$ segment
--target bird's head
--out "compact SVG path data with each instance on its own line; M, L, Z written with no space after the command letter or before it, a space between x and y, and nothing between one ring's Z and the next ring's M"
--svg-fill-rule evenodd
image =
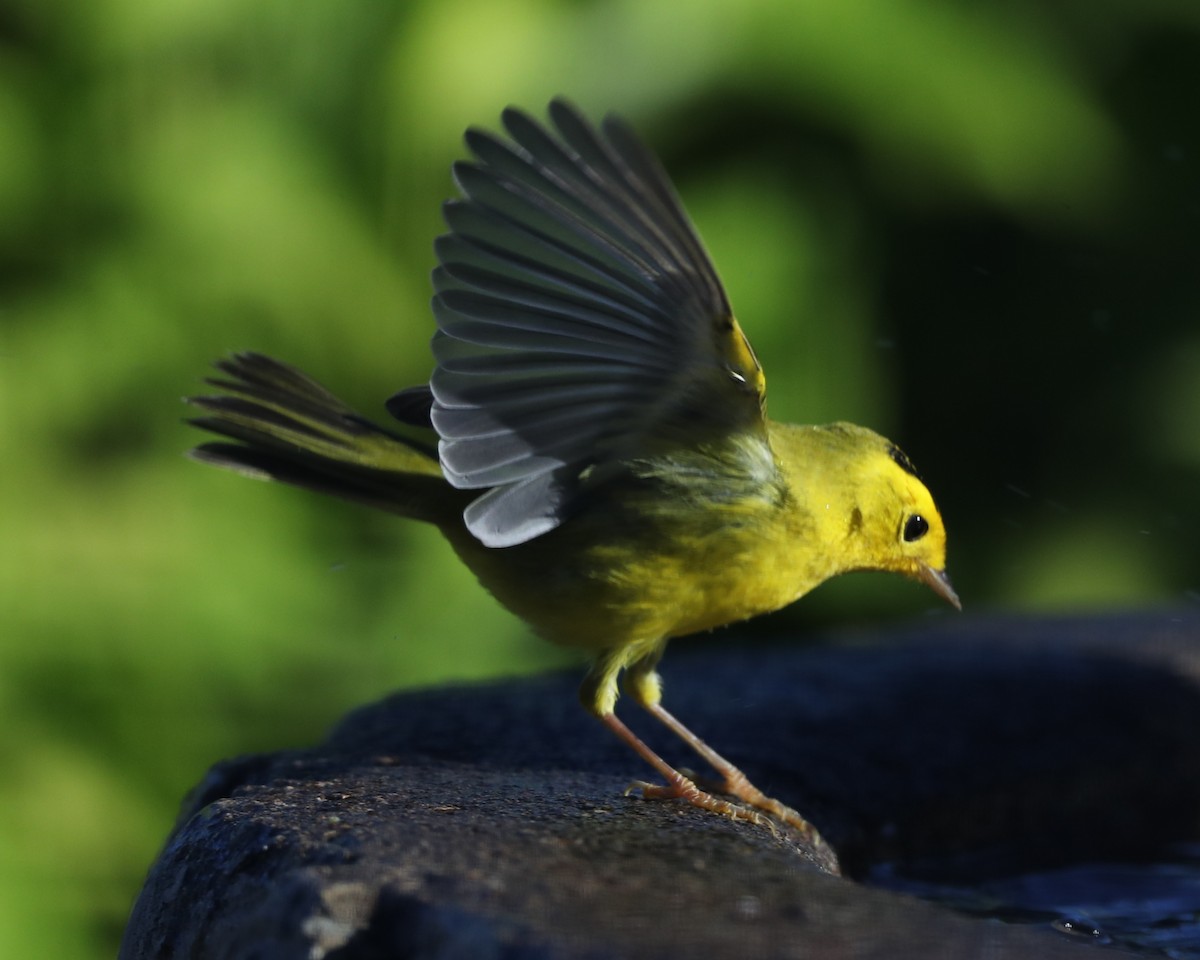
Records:
M946 532L944 523L932 496L907 456L895 445L872 433L864 439L860 465L863 477L858 487L865 519L863 532L866 550L874 568L899 572L924 583L939 596L958 609L962 606L946 572Z
M808 492L808 507L821 529L821 540L831 546L843 573L853 569L897 572L924 583L943 599L960 610L961 605L946 573L946 529L931 494L906 456L898 447L871 430L848 423L834 423L826 426L797 430L781 444L797 475L806 478L793 486Z
M962 606L946 572L946 534L945 525L930 493L913 468L911 463L899 448L888 444L888 462L880 465L884 477L882 501L880 507L884 528L879 537L882 542L890 537L890 543L885 549L893 569L919 580L958 610Z

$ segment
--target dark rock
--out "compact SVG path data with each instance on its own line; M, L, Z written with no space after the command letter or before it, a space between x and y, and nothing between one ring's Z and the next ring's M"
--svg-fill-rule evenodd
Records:
M238 760L216 767L190 798L134 909L122 949L123 958L378 958L839 957L1092 957L1097 949L1044 929L969 918L910 897L829 876L796 839L674 803L623 797L624 784L648 771L576 705L576 676L557 676L398 695L350 714L323 744L311 750ZM917 628L816 649L739 646L729 632L720 647L689 651L678 642L664 663L668 706L768 792L803 811L837 850L845 875L860 878L881 863L933 879L950 864L958 879L1089 861L1152 857L1165 843L1200 838L1200 616L1164 614L1075 620L941 620ZM627 704L622 712L666 757L695 766L680 744Z

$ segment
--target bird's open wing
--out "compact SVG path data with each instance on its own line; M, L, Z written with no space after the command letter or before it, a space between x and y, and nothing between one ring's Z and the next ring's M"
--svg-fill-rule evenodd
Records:
M464 516L470 530L487 546L521 543L555 527L567 516L588 467L716 441L735 432L763 434L763 373L736 322L717 274L661 165L624 122L610 115L598 130L562 99L549 106L551 129L513 108L501 117L510 140L472 129L465 139L476 160L453 167L463 198L446 203L444 214L450 231L437 240L433 306L439 329L433 340L432 421L440 437L440 462L449 481L459 488L489 489L472 503Z

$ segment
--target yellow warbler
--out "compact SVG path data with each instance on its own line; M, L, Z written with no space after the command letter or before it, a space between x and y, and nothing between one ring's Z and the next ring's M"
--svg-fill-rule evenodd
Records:
M639 784L647 797L677 797L736 818L767 823L760 810L822 842L800 814L763 794L663 708L657 664L669 639L782 608L832 576L852 570L892 570L923 582L956 607L959 603L945 572L945 529L931 496L900 449L867 428L852 425L794 426L766 419L762 371L733 314L721 283L664 170L622 121L610 116L596 129L565 101L554 100L548 128L514 108L502 113L508 140L472 128L465 140L475 159L453 166L463 198L444 204L448 232L436 241L434 370L429 384L394 395L387 407L400 421L433 429L437 447L413 441L369 422L304 374L273 359L247 352L218 362L217 395L191 399L205 414L191 422L230 439L197 447L195 458L252 476L291 483L434 523L487 590L549 640L588 652L592 664L581 689L582 704L659 771L666 785ZM739 803L706 792L650 750L614 713L620 678L631 697L695 748L721 775L720 791Z

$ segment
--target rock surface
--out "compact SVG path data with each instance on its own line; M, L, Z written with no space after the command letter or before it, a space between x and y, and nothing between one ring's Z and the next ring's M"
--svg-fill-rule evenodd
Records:
M970 918L908 896L828 875L796 839L667 801L649 802L621 795L629 779L646 775L638 759L577 707L575 674L400 694L353 713L318 747L221 763L197 788L147 880L125 934L122 958L431 958L792 958L986 957L992 960L1097 956L1095 947L1043 928ZM667 705L767 791L803 811L836 849L846 878L861 878L881 865L929 880L953 863L957 879L1089 861L1152 857L1164 843L1200 838L1200 617L1191 612L1068 620L946 620L818 648L740 647L729 633L718 650L675 645L664 664ZM678 742L626 703L621 715L671 760L696 765Z

